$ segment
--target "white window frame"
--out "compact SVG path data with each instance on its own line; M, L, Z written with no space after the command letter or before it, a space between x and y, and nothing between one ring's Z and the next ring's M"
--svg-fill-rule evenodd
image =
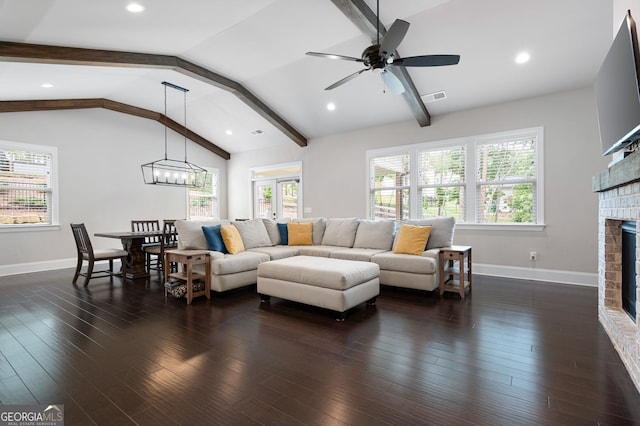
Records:
M50 210L51 214L50 219L50 223L46 224L0 224L0 233L9 232L22 232L38 230L60 230L59 215L58 169L58 152L57 147L24 143L4 140L0 140L0 149L5 150L16 150L32 152L42 154L48 154L51 156L50 183Z
M545 226L544 217L544 166L543 162L544 154L544 127L534 127L523 129L459 138L372 150L366 151L366 211L370 214L371 193L370 164L372 158L396 155L410 152L410 193L409 198L410 218L418 218L419 194L418 167L418 151L440 149L463 145L465 146L465 210L466 222L457 222L455 226L461 229L492 230L543 231ZM533 136L536 140L535 160L536 168L536 184L535 223L478 223L476 212L477 205L476 198L477 187L476 170L476 152L478 144L505 141Z
M215 168L204 167L207 172L207 178L210 179L209 175L216 177L216 190L212 197L217 201L213 210L211 218L199 217L195 218L198 220L215 219L220 219L220 187L219 189L220 176L219 169ZM190 192L188 188L185 192L186 204L186 210L188 219L192 219L191 214L191 205Z

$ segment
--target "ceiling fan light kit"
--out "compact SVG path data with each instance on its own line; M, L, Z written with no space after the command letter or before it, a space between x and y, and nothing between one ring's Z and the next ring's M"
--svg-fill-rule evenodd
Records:
M344 84L366 71L373 70L383 70L380 74L386 86L394 93L399 94L403 93L405 89L400 80L393 72L394 68L401 67L424 67L445 66L459 64L460 55L425 55L403 58L397 57L396 50L404 38L409 28L410 24L404 20L396 19L380 42L380 36L379 0L378 0L376 13L377 35L376 43L366 48L362 53L361 58L334 54L315 52L307 52L306 55L363 63L364 68L341 79L324 89L331 90Z
M167 128L165 125L164 143L165 154L163 159L158 160L141 165L144 182L146 184L180 187L201 188L205 186L207 178L207 171L203 168L187 161L186 100L186 93L188 89L166 82L161 82L164 86L164 116L167 117L167 87L184 92L184 127L185 131L184 138L184 160L169 159L167 155Z

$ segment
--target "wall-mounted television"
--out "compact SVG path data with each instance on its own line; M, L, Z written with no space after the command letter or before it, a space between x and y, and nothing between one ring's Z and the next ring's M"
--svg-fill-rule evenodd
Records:
M600 135L603 155L611 154L624 148L640 139L640 84L639 80L640 72L639 54L635 22L629 10L619 29L596 77L594 85Z

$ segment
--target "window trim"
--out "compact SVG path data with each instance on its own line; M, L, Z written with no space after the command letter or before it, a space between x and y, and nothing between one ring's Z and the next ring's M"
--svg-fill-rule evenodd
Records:
M51 155L51 174L50 178L51 196L51 223L47 224L0 224L0 233L42 231L54 231L60 229L59 214L58 166L58 148L54 146L39 145L5 140L0 140L0 147L4 150L18 150L45 153Z
M417 162L418 160L418 151L439 149L463 145L465 146L465 195L466 199L465 214L468 220L472 218L473 222L457 222L455 226L461 229L486 230L540 231L545 229L544 212L544 128L540 126L457 138L370 150L366 151L365 159L366 163L366 210L370 216L371 208L370 163L372 158L396 155L409 152L410 156L410 198L409 203L410 217L418 218L418 202L419 191ZM476 154L478 145L485 143L508 141L525 137L536 137L535 155L536 171L536 209L535 213L536 223L476 223L476 205L477 180L476 173Z

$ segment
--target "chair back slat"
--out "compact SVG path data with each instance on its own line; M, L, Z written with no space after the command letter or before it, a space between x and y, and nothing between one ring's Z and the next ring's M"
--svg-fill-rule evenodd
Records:
M134 232L160 231L161 231L160 224L159 220L131 220L131 230ZM162 239L160 235L153 237L145 237L144 244L160 244Z
M163 220L163 243L165 248L177 247L177 231L175 225L175 220Z
M79 254L84 254L93 255L93 250L91 242L87 231L83 222L78 224L71 224L71 226L76 244L77 250Z

